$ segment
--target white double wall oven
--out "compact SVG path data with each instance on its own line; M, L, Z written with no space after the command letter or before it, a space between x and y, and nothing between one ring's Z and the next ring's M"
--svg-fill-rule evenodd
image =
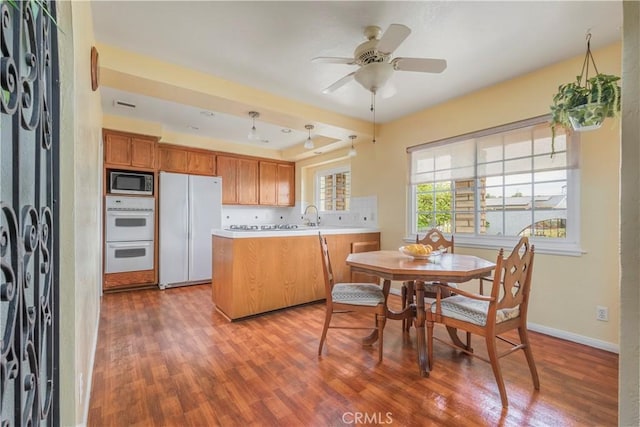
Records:
M147 197L107 196L105 205L106 211L105 219L106 223L105 232L105 273L119 273L144 270L150 270L154 268L154 243L155 229L154 225L155 205L154 197Z

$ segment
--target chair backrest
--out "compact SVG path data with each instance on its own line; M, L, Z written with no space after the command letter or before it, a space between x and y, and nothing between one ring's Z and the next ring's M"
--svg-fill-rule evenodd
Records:
M376 251L380 249L379 240L370 241L351 242L351 253L358 253L363 252ZM380 278L374 275L358 272L351 272L351 283L366 283L379 284Z
M491 296L495 299L489 306L495 310L514 308L519 306L520 312L520 316L526 319L526 315L532 275L534 255L534 246L530 244L527 237L522 237L511 253L507 258L503 258L503 251L501 248L497 260Z
M327 301L330 301L331 297L331 293L334 285L333 271L332 270L326 238L319 233L318 233L322 255L323 263L322 262L325 285L325 289Z
M420 240L418 235L416 235L416 243L427 244L431 245L434 250L446 249L447 252L452 253L454 252L454 238L452 234L450 241L446 239L440 230L434 228L428 231L424 237Z

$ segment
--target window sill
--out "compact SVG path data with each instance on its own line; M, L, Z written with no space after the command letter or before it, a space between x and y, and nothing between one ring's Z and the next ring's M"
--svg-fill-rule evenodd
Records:
M505 251L512 248L517 244L519 238L513 237L504 238L496 237L490 237L482 238L457 235L455 237L455 246L480 249L493 249L498 250L504 247ZM539 254L545 254L565 256L580 256L586 253L577 243L569 242L553 242L543 239L537 239L533 238L529 240L535 247L535 252ZM415 237L405 237L404 241L408 243L415 243Z

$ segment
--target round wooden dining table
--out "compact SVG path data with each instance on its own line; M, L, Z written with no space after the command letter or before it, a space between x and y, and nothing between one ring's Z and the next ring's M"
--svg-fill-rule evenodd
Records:
M417 342L418 364L420 375L425 377L429 375L425 331L425 325L426 315L424 297L424 282L464 283L471 280L490 275L495 268L495 263L476 256L469 255L445 253L431 260L427 259L415 259L398 251L383 250L348 254L346 261L352 272L359 272L374 275L383 279L383 293L388 296L392 281L415 281L416 301L402 311L394 311L387 308L387 318L395 320L413 319L416 328ZM378 337L374 334L367 339L367 344L375 341ZM457 339L457 335L450 334L452 339Z

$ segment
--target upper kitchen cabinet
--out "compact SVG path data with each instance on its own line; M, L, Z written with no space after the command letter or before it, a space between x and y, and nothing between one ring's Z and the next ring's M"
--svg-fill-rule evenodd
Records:
M277 166L277 205L282 206L294 206L295 202L295 166L292 164L287 164L279 163Z
M287 163L280 163L268 161L260 161L259 176L260 191L259 196L259 204L264 205L293 206L295 197L294 186L294 165Z
M211 151L187 148L168 144L159 144L159 170L168 172L183 173L199 175L206 175L211 176L215 175L215 154Z
M240 158L238 164L238 200L239 204L253 205L258 204L258 174L259 166L257 160Z
M187 169L189 174L206 175L211 176L215 175L215 156L212 152L190 150L187 154Z
M222 179L222 204L258 205L258 181L259 167L258 160L240 157L221 155L217 155L217 173Z
M155 152L157 140L155 137L113 131L104 129L103 131L105 159L104 157L105 166L128 167L138 169L144 169L153 170L155 167Z
M259 161L259 182L260 186L259 191L259 203L262 205L277 205L277 174L278 166L275 162Z

